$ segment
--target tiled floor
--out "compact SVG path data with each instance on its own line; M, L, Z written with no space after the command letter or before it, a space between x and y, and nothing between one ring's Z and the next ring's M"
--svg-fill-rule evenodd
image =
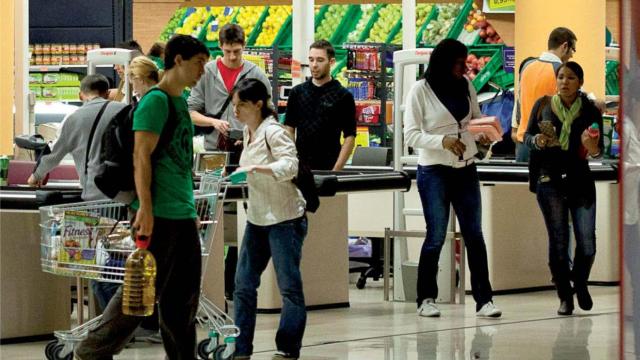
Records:
M619 315L617 287L592 287L595 307L590 313L577 310L573 317L560 317L555 314L558 304L554 292L548 291L514 295L496 296L494 301L505 312L501 319L476 319L472 297L468 296L466 305L441 305L442 314L441 318L419 318L415 312L415 305L407 303L385 303L381 301L382 292L375 282L365 290L351 290L351 308L310 312L302 352L302 359L315 360L335 359L354 360L398 359L403 360L508 359L555 360L618 359ZM274 337L279 315L259 315L253 360L270 359L274 349ZM0 359L42 359L45 342L0 346ZM116 359L146 360L163 358L163 346L138 343L124 351ZM204 331L198 331L201 338L205 336Z

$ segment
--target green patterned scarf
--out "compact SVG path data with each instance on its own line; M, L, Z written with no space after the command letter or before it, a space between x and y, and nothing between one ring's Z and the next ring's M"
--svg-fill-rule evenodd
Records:
M572 122L579 116L582 105L582 100L580 96L578 96L569 109L565 107L559 95L553 95L551 103L553 111L563 124L559 138L562 150L568 150Z

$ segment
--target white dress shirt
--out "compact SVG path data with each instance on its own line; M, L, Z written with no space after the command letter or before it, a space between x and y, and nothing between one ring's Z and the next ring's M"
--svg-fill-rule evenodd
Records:
M240 160L240 166L267 165L273 170L274 176L258 173L248 173L247 178L249 193L249 203L247 215L248 221L254 225L267 226L298 218L304 215L305 201L297 186L290 181L298 174L298 161L295 143L289 132L271 116L260 124L251 138L248 127L244 127L244 147Z

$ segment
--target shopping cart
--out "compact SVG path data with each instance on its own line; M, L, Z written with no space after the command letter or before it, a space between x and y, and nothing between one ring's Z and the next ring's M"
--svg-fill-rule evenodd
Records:
M123 283L125 260L136 249L130 234L129 210L126 205L107 200L49 206L40 208L41 220L41 270L57 275L77 278L78 316L79 326L66 331L54 331L56 339L45 346L45 354L48 360L72 360L74 347L87 336L88 332L100 323L101 315L84 322L82 308L83 291L82 278L104 282ZM235 338L241 333L228 315L202 294L200 299L197 322L210 332L208 338L198 344L198 355L204 359L226 360L232 358L235 348ZM200 222L199 233L202 247L203 279L215 232L222 215L222 206L226 193L227 185L218 174L203 174L200 189L194 193L196 208Z

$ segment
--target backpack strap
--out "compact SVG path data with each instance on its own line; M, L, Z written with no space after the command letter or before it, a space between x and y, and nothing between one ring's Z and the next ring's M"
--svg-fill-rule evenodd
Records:
M88 172L88 164L91 147L97 126L107 106L109 105L110 101L105 101L105 102L100 109L93 123L91 128L87 145L85 154L85 158L84 175L86 176Z
M149 90L147 94L153 91L161 92L166 96L168 105L168 114L167 121L164 126L162 131L157 145L152 154L152 157L157 157L161 149L168 145L173 137L178 124L177 113L170 94L169 94L164 90L156 87Z

